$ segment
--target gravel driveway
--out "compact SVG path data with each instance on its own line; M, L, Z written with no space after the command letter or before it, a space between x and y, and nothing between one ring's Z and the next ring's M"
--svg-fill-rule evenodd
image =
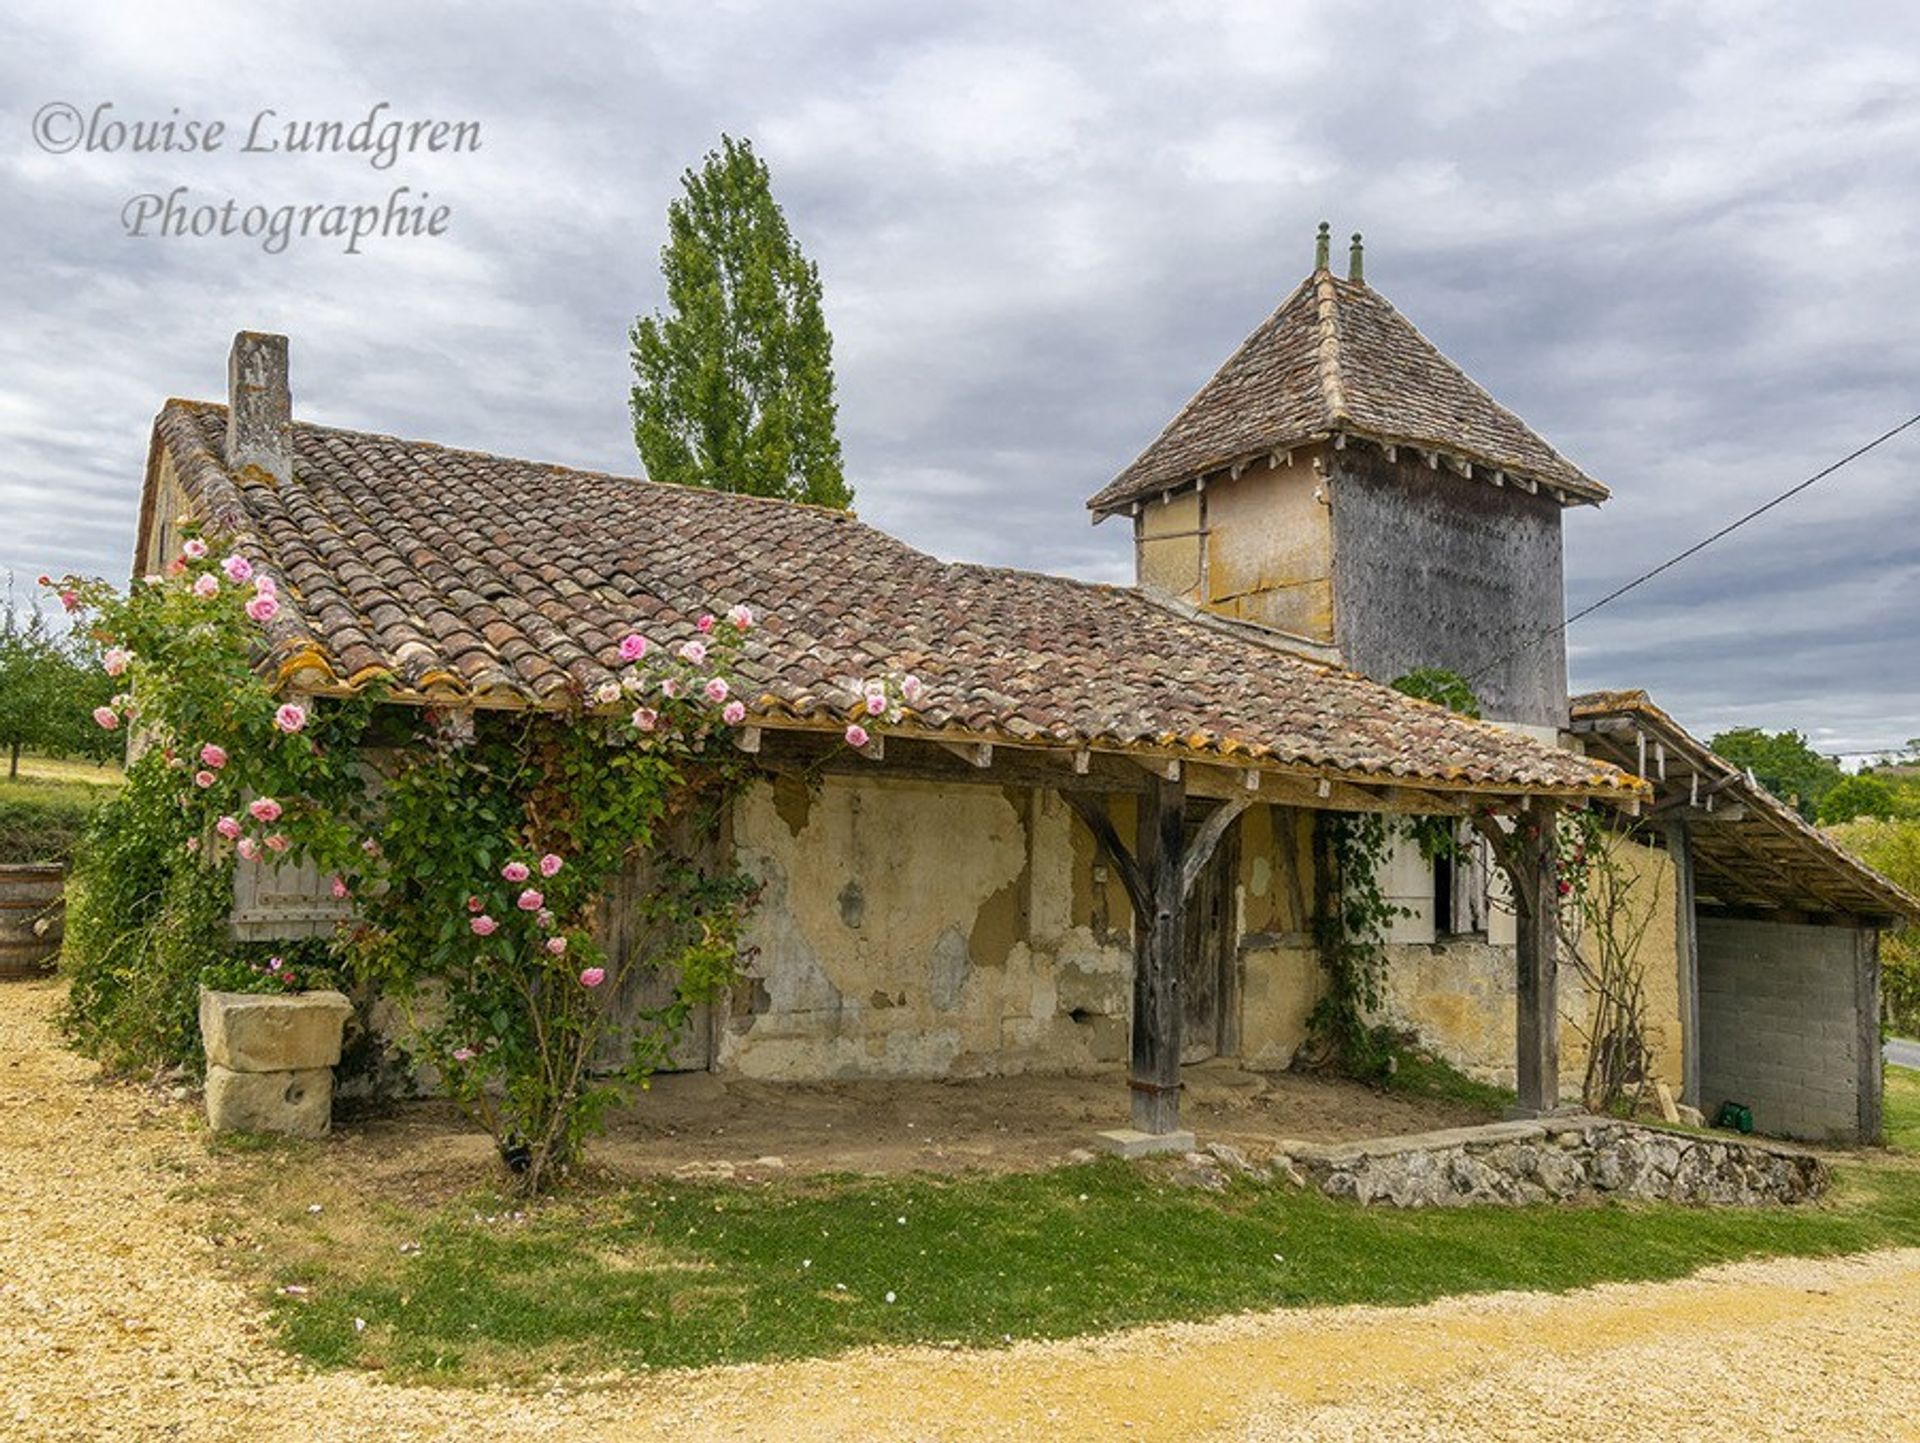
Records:
M1351 1308L1284 1312L1151 1329L1083 1343L1023 1344L1001 1352L874 1351L828 1361L577 1381L568 1391L522 1394L388 1386L369 1374L313 1374L268 1343L260 1304L217 1271L192 1204L179 1196L207 1167L190 1110L91 1080L91 1067L56 1048L45 1022L60 997L56 983L0 985L0 1265L0 1437L26 1439L424 1440L429 1439L1395 1439L1920 1439L1920 1371L1911 1367L1913 1302L1920 1297L1920 1249L1832 1261L1743 1264L1672 1284L1607 1286L1563 1297L1503 1294L1406 1309Z

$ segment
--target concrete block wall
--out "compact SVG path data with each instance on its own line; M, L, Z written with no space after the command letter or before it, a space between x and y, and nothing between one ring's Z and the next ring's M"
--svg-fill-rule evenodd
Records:
M1757 1130L1772 1135L1818 1140L1857 1140L1870 1107L1863 1108L1863 1049L1878 1019L1861 1016L1862 968L1870 965L1871 952L1858 929L1702 916L1698 923L1702 1106L1710 1121L1723 1101L1733 1100L1751 1107Z

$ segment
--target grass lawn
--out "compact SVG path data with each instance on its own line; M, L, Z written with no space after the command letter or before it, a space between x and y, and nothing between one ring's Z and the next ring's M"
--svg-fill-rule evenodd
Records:
M1920 1155L1920 1070L1889 1066L1885 1068L1884 1126L1888 1144L1905 1152Z
M0 864L66 860L93 806L120 786L123 780L120 768L81 761L64 761L23 755L18 778L5 777L5 759L0 757Z
M1600 1282L1680 1277L1712 1263L1759 1255L1823 1255L1920 1242L1920 1157L1842 1163L1834 1193L1821 1204L1792 1209L1712 1210L1641 1204L1410 1212L1356 1207L1277 1185L1238 1183L1219 1196L1175 1185L1164 1170L1111 1161L1011 1176L794 1179L753 1185L661 1182L583 1188L525 1211L489 1192L423 1202L324 1156L324 1145L222 1143L221 1181L205 1193L230 1211L217 1224L237 1265L268 1290L285 1345L316 1364L465 1383L530 1382L547 1375L820 1355L876 1343L993 1346L1009 1339L1059 1337L1246 1309L1343 1303L1412 1304L1448 1294L1512 1288L1559 1290ZM1920 1073L1904 1073L1888 1085L1890 1133L1920 1149Z

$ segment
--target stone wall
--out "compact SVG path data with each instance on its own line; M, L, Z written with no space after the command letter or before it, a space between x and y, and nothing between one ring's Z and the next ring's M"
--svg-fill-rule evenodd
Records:
M1509 1123L1339 1145L1281 1143L1273 1164L1275 1173L1334 1197L1408 1208L1577 1201L1613 1197L1704 1205L1758 1205L1802 1202L1821 1195L1831 1178L1822 1160L1801 1150L1732 1137L1664 1130L1605 1118L1574 1117Z
M1861 1015L1862 934L1854 928L1701 917L1698 924L1701 1030L1702 1109L1710 1118L1723 1101L1737 1101L1751 1108L1756 1129L1769 1134L1812 1139L1855 1140L1862 1134L1862 1044L1869 1065L1877 1063L1877 1017Z

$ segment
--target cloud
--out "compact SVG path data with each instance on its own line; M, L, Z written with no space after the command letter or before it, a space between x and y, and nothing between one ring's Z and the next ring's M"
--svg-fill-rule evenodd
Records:
M1132 562L1124 526L1090 529L1081 503L1135 453L1308 268L1315 222L1368 232L1370 279L1469 372L1616 492L1608 506L1568 516L1568 588L1575 605L1601 594L1914 410L1920 152L1920 16L1896 4L1627 6L1607 3L1026 5L566 6L531 26L519 6L291 5L75 5L28 0L0 20L0 246L12 260L0 321L0 567L125 572L148 421L167 394L219 395L232 330L266 325L292 334L297 410L312 418L607 469L635 470L627 413L627 326L661 301L656 256L677 177L726 131L755 138L797 234L821 267L836 346L843 440L862 515L941 555L1125 580ZM1920 732L1912 482L1920 441L1907 438L1573 629L1575 683L1648 686L1688 723L1798 725L1866 748ZM114 103L117 114L355 118L383 99L401 116L479 120L478 154L411 158L386 175L349 156L45 155L28 138L33 111L51 99ZM176 184L275 203L372 198L405 183L454 207L448 235L344 254L318 243L270 256L242 241L127 239L113 221L126 194Z

